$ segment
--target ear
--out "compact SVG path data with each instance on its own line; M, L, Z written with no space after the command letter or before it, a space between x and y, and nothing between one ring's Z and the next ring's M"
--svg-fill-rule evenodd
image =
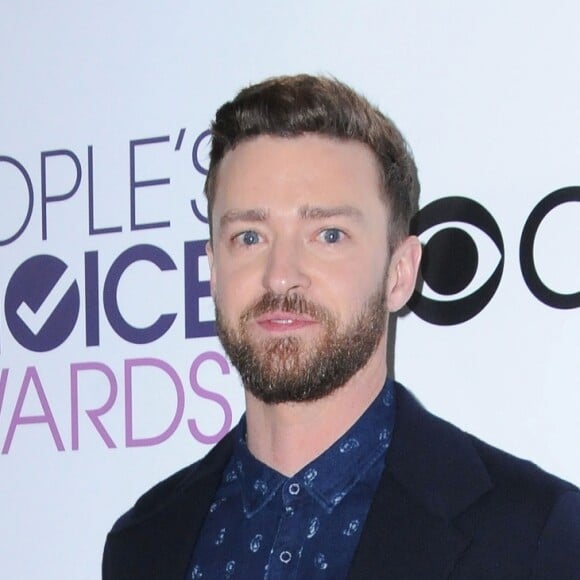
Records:
M215 300L215 276L214 261L214 257L212 244L210 239L205 246L206 254L208 259L210 272L210 291L212 296Z
M387 307L390 312L395 312L402 308L410 298L414 290L421 259L422 249L419 239L415 236L409 236L401 242L394 252L391 258L388 270L387 287Z

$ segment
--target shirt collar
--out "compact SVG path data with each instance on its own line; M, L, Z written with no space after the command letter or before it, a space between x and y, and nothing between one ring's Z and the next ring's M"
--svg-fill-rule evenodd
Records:
M246 444L246 428L245 415L234 431L234 450L231 464L241 488L244 511L249 518L271 501L281 487L286 484L297 483L304 487L317 502L328 512L341 502L358 482L363 478L372 465L384 455L390 443L395 420L395 394L393 381L389 378L380 393L353 426L327 450L292 477L288 478L256 459L249 451ZM232 469L228 469L229 477L233 476Z

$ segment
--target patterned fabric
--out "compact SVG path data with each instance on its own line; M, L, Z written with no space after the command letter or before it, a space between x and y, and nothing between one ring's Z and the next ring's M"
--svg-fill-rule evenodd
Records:
M187 580L307 579L311 580L326 579L339 580L346 577L375 491L384 467L384 456L390 442L394 423L394 385L389 379L377 398L353 427L325 452L290 479L252 457L246 446L246 426L244 417L234 430L235 441L233 454L205 521L195 548Z

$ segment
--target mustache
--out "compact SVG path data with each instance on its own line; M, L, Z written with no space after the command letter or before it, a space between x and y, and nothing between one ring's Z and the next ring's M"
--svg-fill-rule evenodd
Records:
M252 318L274 311L279 311L307 315L318 321L323 321L330 318L330 314L327 309L310 301L298 294L276 294L270 291L263 295L260 299L246 309L242 314L241 321L246 322Z

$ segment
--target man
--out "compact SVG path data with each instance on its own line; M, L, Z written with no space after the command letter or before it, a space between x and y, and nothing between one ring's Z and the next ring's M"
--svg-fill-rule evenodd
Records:
M387 378L387 318L406 304L414 287L421 254L418 238L408 235L409 221L416 209L419 190L413 158L396 127L361 96L333 79L304 76L274 78L244 90L217 112L206 189L211 227L208 251L218 334L246 389L246 414L238 426L201 461L177 473L148 492L115 525L107 539L103 563L104 579L324 579L580 579L580 494L575 487L488 446L427 413L404 388Z

